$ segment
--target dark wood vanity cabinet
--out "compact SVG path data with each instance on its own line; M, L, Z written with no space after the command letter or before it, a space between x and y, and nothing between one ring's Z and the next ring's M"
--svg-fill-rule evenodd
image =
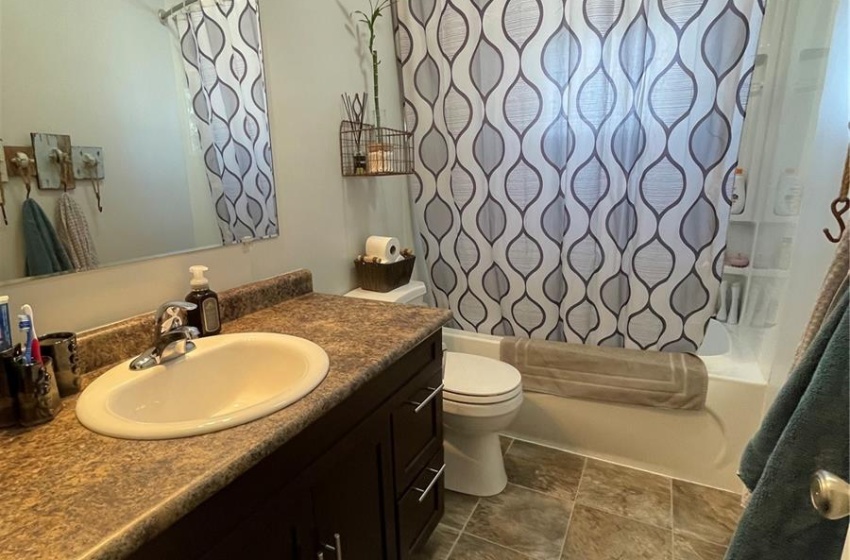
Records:
M144 559L265 560L407 560L432 532L443 513L442 350L439 330L243 475L140 548L131 558Z

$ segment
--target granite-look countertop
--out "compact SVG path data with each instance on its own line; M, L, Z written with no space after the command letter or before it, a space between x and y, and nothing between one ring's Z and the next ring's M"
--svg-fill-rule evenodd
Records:
M260 331L282 333L308 338L323 347L331 359L329 375L314 391L300 401L268 417L221 432L177 440L131 441L100 436L86 429L75 419L76 398L66 399L64 409L53 422L33 429L0 430L0 559L111 559L124 557L267 456L447 322L451 314L444 310L398 305L310 293L226 323L225 333Z

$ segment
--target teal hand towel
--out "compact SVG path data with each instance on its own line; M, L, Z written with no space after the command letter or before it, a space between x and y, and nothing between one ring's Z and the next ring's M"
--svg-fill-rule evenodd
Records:
M819 469L827 470L847 480L850 460L850 396L850 358L850 313L848 309L848 294L846 290L782 389L759 430L744 452L739 475L753 494L740 522L727 554L727 560L836 560L840 559L848 524L847 519L836 521L826 520L817 513L811 504L809 488L811 476Z
M40 276L73 270L73 266L53 226L43 210L33 199L28 199L23 202L22 218L25 247L26 276Z

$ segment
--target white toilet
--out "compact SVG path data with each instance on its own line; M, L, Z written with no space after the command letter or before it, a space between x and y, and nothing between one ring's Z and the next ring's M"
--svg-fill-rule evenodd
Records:
M463 353L445 352L443 403L445 437L446 489L477 496L490 496L498 494L505 488L507 481L498 433L507 428L517 414L523 399L520 373L513 366L493 359ZM346 296L379 301L418 305L423 305L426 288L423 282L413 281L406 285L387 293L372 292L359 289L348 292Z

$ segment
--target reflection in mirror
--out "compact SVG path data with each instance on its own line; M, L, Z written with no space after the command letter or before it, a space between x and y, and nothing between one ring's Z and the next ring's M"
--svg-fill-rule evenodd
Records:
M257 0L190 0L173 5L167 0L0 0L0 137L5 145L8 180L1 185L8 226L0 220L0 281L90 269L150 257L278 236L278 223ZM27 166L17 159L19 152L29 157Z

